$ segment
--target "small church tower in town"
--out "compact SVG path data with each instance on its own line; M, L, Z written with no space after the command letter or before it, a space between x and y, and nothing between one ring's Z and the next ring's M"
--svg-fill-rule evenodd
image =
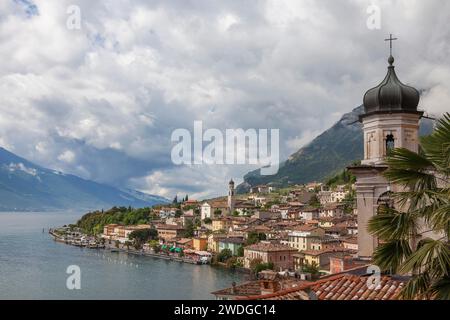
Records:
M229 183L228 198L228 212L230 215L233 214L234 210L235 202L235 188L234 181L231 179Z
M396 191L397 187L389 183L382 175L387 168L385 161L390 149L397 148L405 148L418 153L419 146L418 141L419 121L424 113L417 109L420 96L418 91L414 88L403 84L396 75L392 53L392 39L392 34L389 39L391 46L391 54L388 59L387 73L383 81L377 86L367 91L363 97L364 113L359 117L362 123L364 138L364 158L361 162L361 165L349 167L350 171L357 177L356 188L358 219L358 256L362 259L370 259L379 241L367 231L368 222L372 216L377 215L377 209L380 204L391 205L390 192Z

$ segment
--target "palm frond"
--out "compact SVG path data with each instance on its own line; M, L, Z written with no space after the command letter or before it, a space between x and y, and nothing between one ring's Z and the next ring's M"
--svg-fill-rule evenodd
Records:
M419 241L416 251L409 255L399 269L399 272L406 273L412 271L418 271L420 272L428 269L428 271L432 270L436 276L446 276L450 270L450 250L448 246L441 241L428 238L426 238Z
M378 209L378 214L370 219L368 225L368 231L377 236L381 239L386 241L398 239L408 239L418 226L416 225L417 215L413 212L398 212L397 210L381 205Z
M396 272L401 265L403 261L409 257L412 251L409 244L408 240L392 240L385 243L380 244L376 249L373 255L373 259L376 265L380 267L381 270L385 271L389 271Z
M436 178L433 173L434 169L434 164L423 155L418 154L410 150L403 148L393 149L390 155L386 160L389 167L385 172L384 175L389 181L416 190L432 189L436 187Z
M450 175L450 113L445 113L442 118L438 120L434 132L430 135L421 139L421 145L427 155L427 158L437 167L439 171L443 172L447 177Z
M435 297L438 299L443 300L450 300L450 277L447 276L440 279L433 284L430 289L430 293Z
M400 297L407 300L420 299L424 299L429 289L431 280L427 274L420 274L409 280L405 286L400 293Z

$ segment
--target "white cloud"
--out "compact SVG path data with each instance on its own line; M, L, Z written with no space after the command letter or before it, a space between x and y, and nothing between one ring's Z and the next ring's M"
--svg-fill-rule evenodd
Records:
M222 192L222 181L244 174L247 167L197 170L175 167L170 162L170 134L174 128L192 128L193 120L202 120L209 128L279 128L282 141L281 151L284 158L338 120L339 116L360 104L365 90L379 83L384 77L388 51L383 39L391 32L400 39L393 45L397 71L401 81L426 90L421 105L430 113L437 115L447 110L450 103L450 29L450 4L445 1L374 1L382 8L382 30L373 31L366 28L366 1L256 1L250 4L239 1L119 1L112 3L82 0L35 0L39 15L29 15L22 3L10 1L0 3L0 144L44 166L114 184L135 186L160 194L174 193L181 173L196 172L181 187L198 195ZM67 5L80 5L82 16L82 30L66 29ZM167 182L158 184L155 179Z
M60 154L57 158L58 160L63 161L69 163L73 163L75 161L75 157L76 157L75 153L70 150L65 150L64 152Z

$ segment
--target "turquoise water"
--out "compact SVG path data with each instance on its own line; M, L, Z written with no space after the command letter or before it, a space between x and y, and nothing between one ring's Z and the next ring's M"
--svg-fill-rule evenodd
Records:
M128 255L124 253L113 253L102 250L80 248L54 242L47 232L43 233L41 229L74 223L82 214L66 213L0 213L0 299L214 299L210 292L232 285L233 281L243 281L245 276L241 274L204 265L199 266L147 257ZM70 265L78 265L81 271L81 289L69 290L65 284L70 275L65 272Z

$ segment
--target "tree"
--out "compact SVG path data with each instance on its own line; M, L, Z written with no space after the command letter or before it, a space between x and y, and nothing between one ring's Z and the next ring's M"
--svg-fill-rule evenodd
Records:
M218 209L217 209L215 210L214 211L214 216L220 216L222 214L222 210Z
M148 243L150 248L152 248L155 253L158 253L160 251L160 247L159 242L158 240L150 240Z
M344 206L343 209L345 214L352 214L353 212L354 207L355 203L355 192L352 190L350 190L348 194L347 193L342 201L342 202Z
M218 254L217 258L219 262L224 262L226 261L233 256L232 251L229 249L224 249Z
M264 270L273 270L274 266L272 262L267 263L263 263L261 258L256 258L250 261L250 268L255 275Z
M186 201L188 201L188 195L186 193L185 200Z
M249 264L250 269L253 270L257 267L256 266L263 263L261 258L255 258L251 260Z
M119 248L120 244L120 242L121 241L117 240L115 242L115 247L118 248Z
M383 242L375 250L373 258L375 263L383 270L403 274L413 275L402 291L401 296L406 299L423 298L450 299L450 251L449 242L450 220L450 114L446 113L437 123L435 131L429 136L421 138L421 147L419 153L404 149L394 149L386 160L388 167L384 174L389 181L403 187L402 191L392 195L395 205L379 205L378 214L369 221L369 231ZM439 236L431 238L426 231L431 231Z
M249 232L247 237L246 244L247 245L249 245L257 243L261 241L262 240L266 240L266 235L263 233L259 233L255 231L250 231L252 232Z
M175 212L175 218L177 218L181 217L181 216L183 213L181 209L177 209Z
M239 257L243 257L244 255L244 247L242 246L240 246L237 251L237 256Z
M195 226L192 220L187 220L185 226L185 230L183 236L186 238L190 238L194 236Z
M319 275L319 267L316 262L312 262L311 264L306 264L302 267L302 271L308 273L309 273L313 276L315 276Z
M127 248L128 251L129 249L132 244L132 242L128 241L127 242L126 240L125 245Z
M176 204L178 203L178 200L177 195L176 195L173 200L173 203Z
M130 233L129 238L131 240L133 240L135 247L138 248L142 247L142 245L150 240L154 240L158 237L158 233L156 229L154 228L149 228L151 229L147 229L135 230Z
M316 194L314 194L310 199L308 202L308 205L312 207L316 208L320 207L320 202Z
M212 223L212 219L210 218L205 218L203 221L204 224L211 224Z

